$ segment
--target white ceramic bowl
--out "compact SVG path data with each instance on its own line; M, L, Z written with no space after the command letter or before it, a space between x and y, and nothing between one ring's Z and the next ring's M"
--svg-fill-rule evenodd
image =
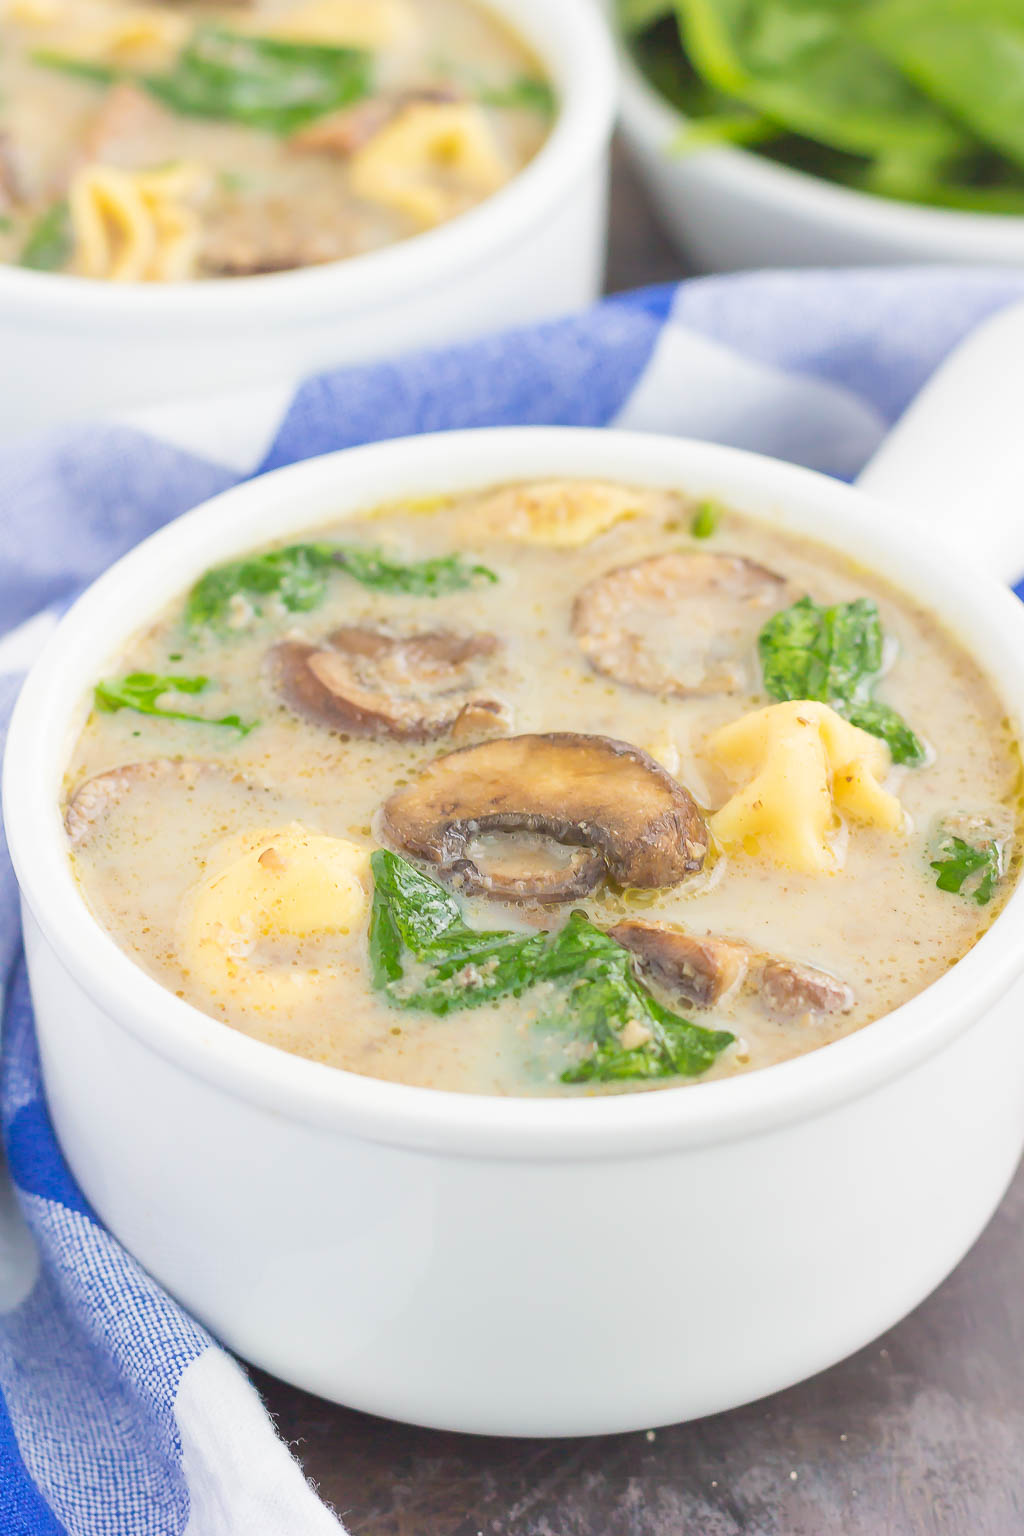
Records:
M0 333L3 361L0 438L76 416L267 384L322 368L376 358L550 317L590 302L600 290L604 261L608 152L617 95L615 60L607 32L589 0L484 0L532 45L556 85L562 103L550 137L534 160L506 188L457 220L410 240L341 262L277 274L167 285L118 285L0 265Z
M301 1386L366 1411L455 1430L554 1436L627 1430L722 1410L806 1377L854 1350L900 1318L947 1274L982 1229L1011 1176L1024 1139L1024 887L972 951L924 993L866 1029L808 1056L737 1079L589 1101L460 1096L364 1078L287 1055L215 1023L144 975L89 915L71 875L58 807L61 779L90 685L134 631L203 570L256 544L383 501L528 476L604 476L711 495L785 528L824 538L946 616L996 684L1018 729L1024 719L1024 608L998 583L895 525L889 509L829 478L732 449L651 436L554 428L446 434L371 446L299 464L232 490L154 536L103 576L69 612L27 681L11 726L4 781L5 825L23 895L28 959L48 1098L61 1145L92 1206L152 1274L242 1356Z
M672 150L687 122L684 116L648 83L620 43L622 78L621 122L626 141L670 235L690 268L700 271L724 271L764 267L829 266L918 263L1024 265L1024 217L937 209L873 196L791 169L754 152L726 147L684 155Z

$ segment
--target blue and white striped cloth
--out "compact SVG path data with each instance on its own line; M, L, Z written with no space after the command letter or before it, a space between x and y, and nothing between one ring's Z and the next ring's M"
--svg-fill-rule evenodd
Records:
M0 633L19 632L0 644L0 721L6 722L21 670L59 610L102 569L146 534L213 493L265 469L364 441L462 427L526 423L617 425L691 435L764 451L846 478L856 474L894 419L951 347L984 316L1024 296L1024 274L930 271L774 274L706 280L627 295L567 320L437 353L280 385L257 394L157 410L0 451ZM0 1170L0 1533L4 1536L335 1536L342 1527L308 1487L238 1366L138 1268L93 1216L62 1159L47 1118L21 956L13 877L4 854L0 858L0 960L6 982L0 1108L10 1179Z

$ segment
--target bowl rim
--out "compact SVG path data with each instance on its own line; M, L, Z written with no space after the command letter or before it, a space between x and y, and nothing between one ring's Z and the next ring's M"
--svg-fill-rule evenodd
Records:
M847 186L782 163L749 149L723 144L699 149L677 162L691 171L697 166L736 191L757 191L766 202L784 201L792 207L845 224L861 224L865 219L917 238L953 236L960 242L976 243L979 256L1019 260L1024 250L1024 215L938 207L910 202ZM649 80L634 58L615 16L614 0L605 0L619 61L621 118L628 136L634 136L659 155L667 156L671 143L690 119Z
M0 299L17 303L22 314L53 327L78 320L120 319L138 325L191 320L210 328L238 322L239 312L257 308L261 317L291 316L297 310L322 315L324 306L378 308L430 285L453 270L478 264L495 249L516 244L534 222L562 199L585 165L610 137L618 103L618 67L610 35L593 0L559 0L554 8L542 0L470 0L493 12L532 48L556 85L560 103L550 132L533 159L502 188L475 207L440 226L368 252L330 262L281 272L163 284L113 284L68 274L38 272L0 263Z
M27 909L63 968L105 1016L171 1065L252 1106L336 1133L449 1154L523 1160L629 1158L741 1138L820 1115L902 1075L949 1043L997 1001L1024 970L1024 880L973 948L926 990L865 1028L804 1056L730 1079L611 1097L531 1099L468 1094L397 1084L299 1058L241 1034L173 995L122 951L89 911L72 875L57 799L65 765L84 717L83 693L104 663L163 604L207 566L264 542L401 497L552 474L601 476L715 494L757 517L812 535L887 574L945 620L990 675L1020 733L1024 709L1024 606L994 578L896 526L890 508L825 475L745 451L687 439L600 429L531 427L440 433L351 448L294 464L229 489L153 534L99 577L66 613L27 677L10 725L3 775L3 810L10 852ZM35 949L29 924L30 974Z

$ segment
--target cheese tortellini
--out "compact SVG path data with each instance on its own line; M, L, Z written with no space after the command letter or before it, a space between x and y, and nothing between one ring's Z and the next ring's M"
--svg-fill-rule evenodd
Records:
M347 840L316 834L296 824L280 829L249 832L226 839L212 852L212 870L192 895L184 915L182 946L186 963L216 997L262 1011L297 1005L318 998L338 975L336 964L295 965L294 946L302 941L346 937L361 926L368 910L371 879L368 853Z
M471 102L411 102L350 158L350 186L355 195L405 214L423 228L431 228L451 218L482 197L497 191L509 178L509 167L483 111Z
M900 801L880 785L890 766L890 754L884 742L852 725L823 703L797 701L776 704L742 717L711 734L708 751L730 778L745 783L709 821L715 835L725 849L763 855L782 867L810 873L831 871L838 865L831 837L839 814L893 833L903 830L905 819Z
M566 480L538 482L526 487L515 486L500 490L486 499L473 518L473 527L494 537L566 548L583 545L621 521L637 516L641 509L638 495L622 487L599 482Z
M75 268L84 276L115 281L170 281L192 277L200 239L199 205L210 181L200 165L182 162L159 170L131 171L100 164L87 165L72 179L68 199L75 250Z

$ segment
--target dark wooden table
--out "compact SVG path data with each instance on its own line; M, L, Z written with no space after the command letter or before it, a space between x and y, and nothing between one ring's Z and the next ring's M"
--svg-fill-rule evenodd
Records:
M825 1536L1024 1536L1024 1178L1022 1172L986 1233L952 1278L888 1336L827 1373L771 1399L702 1422L651 1432L576 1441L493 1440L413 1429L341 1409L257 1373L257 1385L308 1474L354 1536ZM628 171L617 166L609 286L614 289L680 276L679 265Z

